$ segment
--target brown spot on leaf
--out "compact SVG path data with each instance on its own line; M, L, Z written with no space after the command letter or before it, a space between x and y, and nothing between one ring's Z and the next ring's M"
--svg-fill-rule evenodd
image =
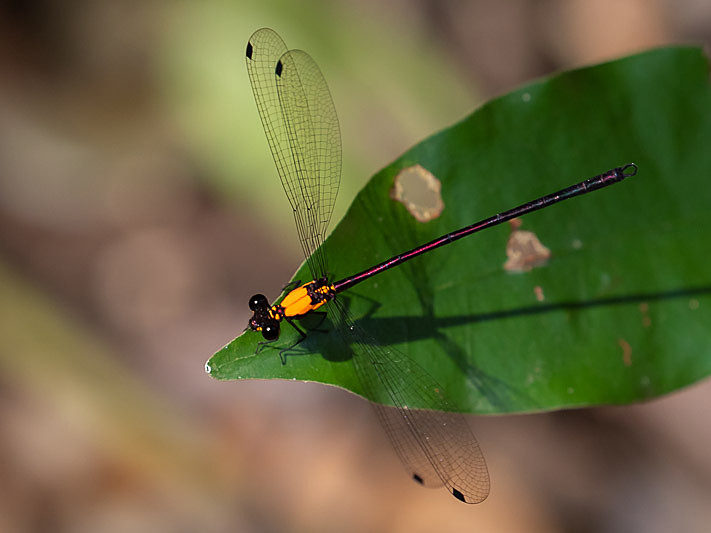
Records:
M420 165L414 165L400 171L395 178L393 187L391 191L391 197L403 204L414 218L423 223L437 218L445 207L441 197L441 182L431 173Z
M537 236L533 232L519 229L521 225L520 219L511 219L510 224L512 230L506 245L507 260L503 266L506 271L518 273L530 271L533 268L545 265L551 256L550 250L541 243Z
M644 302L639 305L640 312L642 315L642 326L647 327L651 326L651 318L648 314L649 308L649 304L645 302Z
M623 362L625 366L631 366L632 363L631 358L632 349L629 343L624 339L618 339L618 343L622 350L623 354Z

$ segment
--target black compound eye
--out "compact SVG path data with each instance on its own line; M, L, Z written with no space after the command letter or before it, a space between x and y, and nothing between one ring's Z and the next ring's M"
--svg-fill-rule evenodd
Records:
M249 306L250 310L254 311L261 308L268 307L268 301L265 296L261 294L258 294L251 297L249 301Z
M279 335L279 324L275 322L268 324L264 325L262 329L262 333L264 338L269 341L276 340Z

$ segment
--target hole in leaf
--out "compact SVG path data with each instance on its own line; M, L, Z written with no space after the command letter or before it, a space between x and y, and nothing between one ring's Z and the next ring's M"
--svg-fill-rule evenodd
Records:
M441 182L431 173L419 164L403 169L395 178L391 194L392 198L402 203L414 218L423 223L437 218L441 213L444 207L441 195Z
M529 271L533 268L545 265L551 256L550 250L541 243L536 234L530 231L520 230L521 223L520 219L512 219L510 223L512 230L506 245L507 260L503 266L506 271L517 273L525 272Z

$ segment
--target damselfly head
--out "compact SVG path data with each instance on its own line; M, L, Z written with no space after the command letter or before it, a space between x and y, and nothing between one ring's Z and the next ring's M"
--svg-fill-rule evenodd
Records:
M279 321L275 319L271 312L271 308L266 297L260 293L251 297L249 301L249 308L253 311L253 315L249 321L249 329L261 332L265 340L269 341L277 339L279 335Z

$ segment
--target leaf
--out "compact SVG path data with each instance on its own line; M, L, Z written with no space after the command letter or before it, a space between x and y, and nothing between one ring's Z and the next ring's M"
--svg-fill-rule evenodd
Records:
M639 174L619 184L523 217L521 229L532 232L552 254L545 264L519 274L505 270L506 244L512 229L506 223L432 252L366 281L340 296L368 335L409 355L445 387L452 403L463 412L506 413L603 404L624 404L652 398L694 383L711 373L711 276L706 248L711 239L708 221L711 189L707 184L711 167L711 99L706 58L699 48L680 47L659 49L539 81L489 102L464 120L417 145L371 179L325 243L332 281L341 279L448 232L626 163L637 163ZM276 349L265 348L256 354L260 334L248 331L215 354L207 364L216 379L273 378L319 381L362 393L347 352L342 347L332 323L325 322L331 333L311 333L299 347L305 354L291 357L282 365ZM418 163L441 181L444 210L439 218L422 224L389 196L397 172ZM299 337L285 323L278 346L290 346ZM309 281L304 264L293 278Z

